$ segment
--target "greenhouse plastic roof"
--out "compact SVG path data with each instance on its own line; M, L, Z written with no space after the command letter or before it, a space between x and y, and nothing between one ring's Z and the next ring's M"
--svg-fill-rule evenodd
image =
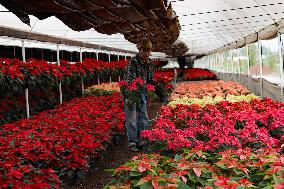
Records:
M277 23L279 20L284 18L284 0L219 0L170 0L169 3L171 3L174 11L175 11L182 29L180 33L179 39L188 45L190 54L205 54L252 34L257 33L267 26ZM78 32L72 30L55 17L50 17L44 20L40 20L33 16L29 16L31 21L31 27L23 23L14 15L5 8L0 6L1 14L1 25L52 35L64 38L69 38L82 41L130 50L136 50L136 46L124 39L123 35L119 34L110 35L101 34L91 29L86 31Z
M251 34L258 32L269 25L277 23L280 19L284 18L284 0L171 0L172 5L178 16L182 28L179 39L183 41L188 45L190 54L198 54L207 53Z

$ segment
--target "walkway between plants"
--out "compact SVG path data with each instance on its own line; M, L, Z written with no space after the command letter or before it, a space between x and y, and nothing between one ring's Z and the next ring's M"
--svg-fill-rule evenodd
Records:
M74 181L68 181L63 184L62 189L101 189L108 183L113 179L111 173L105 171L105 170L114 168L118 167L127 161L128 161L134 156L139 153L134 153L129 151L127 145L127 137L123 136L116 140L113 145L111 145L109 149L104 153L102 157L98 158L98 159L91 167L89 171L85 175L85 179L74 179ZM158 102L153 102L148 109L148 114L150 120L155 118L161 107L162 103Z

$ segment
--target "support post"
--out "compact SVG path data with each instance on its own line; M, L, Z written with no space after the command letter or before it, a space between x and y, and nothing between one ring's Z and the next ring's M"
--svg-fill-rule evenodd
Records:
M238 73L239 79L239 83L241 83L241 72L240 59L240 49L236 49L238 50Z
M62 104L62 100L63 102L62 97L62 84L60 81L59 85L59 89L60 99L60 104ZM60 67L60 55L59 52L60 54L59 49L59 45L57 45L57 63Z
M259 56L259 61L260 65L259 63L260 69L260 95L262 99L263 97L263 68L262 53L262 48L261 39L260 41L258 36L258 48L259 52L258 50Z
M84 81L82 80L84 80L82 75L81 78L81 83L82 97L84 93ZM82 63L83 62L82 49L81 47L80 49L80 63Z
M251 89L251 81L250 70L250 66L249 51L249 46L247 43L246 47L246 51L247 61L247 68L248 82L248 88Z
M281 93L281 101L284 102L284 93L283 95L284 90L283 92L284 88L283 90L284 84L284 74L283 59L284 52L283 51L283 39L280 32L279 34L278 32L279 37L278 35L279 41L279 53L280 69L279 67L280 71L280 85L281 91L280 89Z
M174 88L176 88L177 78L177 71L175 67L174 69Z
M29 91L27 87L25 90L25 94L26 108L26 112L27 118L30 118L30 113L29 98ZM25 51L25 43L23 39L22 42L22 61L25 62L26 62Z
M230 76L230 80L232 80L232 78L234 71L234 67L233 63L234 65L233 58L233 50L230 50L230 53L231 57L230 55L231 59L231 70L232 68Z

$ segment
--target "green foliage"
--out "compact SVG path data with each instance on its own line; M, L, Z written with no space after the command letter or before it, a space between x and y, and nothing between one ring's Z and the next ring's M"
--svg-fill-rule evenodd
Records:
M258 152L253 153L247 150L240 150L236 151L228 150L218 153L206 153L193 148L192 150L186 150L181 154L175 156L174 158L170 158L156 154L143 154L135 157L130 161L119 167L119 168L110 170L116 178L109 185L105 186L105 189L126 188L178 188L217 188L215 187L228 188L279 188L284 187L284 170L283 157L284 156L272 151L259 150Z

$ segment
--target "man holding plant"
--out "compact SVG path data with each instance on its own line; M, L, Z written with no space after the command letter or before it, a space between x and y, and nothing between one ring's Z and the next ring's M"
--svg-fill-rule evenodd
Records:
M149 123L148 125L147 104L147 92L154 90L153 82L153 73L154 65L149 58L151 53L152 45L150 39L143 39L137 46L139 53L132 58L129 62L124 74L123 82L120 83L121 90L124 98L124 110L126 118L126 127L129 145L129 149L136 152L142 149L144 143L140 135L142 131L148 129Z

